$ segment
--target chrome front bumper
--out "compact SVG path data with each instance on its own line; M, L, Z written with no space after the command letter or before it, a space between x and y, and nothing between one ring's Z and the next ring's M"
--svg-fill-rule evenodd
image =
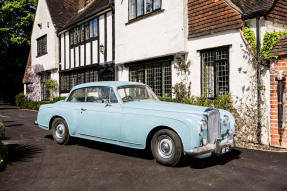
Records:
M208 144L205 146L200 147L189 150L184 151L185 155L194 156L196 156L208 153L222 154L222 149L227 147L231 149L236 146L235 145L234 138L230 139L224 140L217 140L215 144Z

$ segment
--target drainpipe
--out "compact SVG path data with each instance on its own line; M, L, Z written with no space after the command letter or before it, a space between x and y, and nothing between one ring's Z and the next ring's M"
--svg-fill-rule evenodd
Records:
M260 51L260 16L257 16L256 19L256 34L257 44L256 43L257 50L257 62L258 60L257 67L257 86L257 114L258 118L257 125L257 138L259 142L260 144L261 142L261 135L260 137L261 131L261 115L260 94L260 89L259 85L261 84L260 81L260 75L261 75L259 63Z

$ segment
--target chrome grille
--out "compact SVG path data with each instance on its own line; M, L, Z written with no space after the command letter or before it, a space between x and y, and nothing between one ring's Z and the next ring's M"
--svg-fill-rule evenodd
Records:
M208 141L210 144L214 144L216 141L216 139L220 137L220 113L219 111L214 109L215 110L211 110L207 111L208 115Z

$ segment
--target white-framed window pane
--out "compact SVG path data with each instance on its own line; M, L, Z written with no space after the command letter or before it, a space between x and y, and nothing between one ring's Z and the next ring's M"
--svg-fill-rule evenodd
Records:
M93 34L93 21L91 21L89 22L90 32L90 36L91 38L94 37Z
M161 0L154 0L154 10L160 9L161 7Z
M137 0L137 16L139 16L143 15L144 11L144 0Z
M93 29L94 33L93 35L94 37L98 36L98 21L96 17L93 21L93 25L94 31Z
M130 20L136 18L136 0L129 0L129 18Z

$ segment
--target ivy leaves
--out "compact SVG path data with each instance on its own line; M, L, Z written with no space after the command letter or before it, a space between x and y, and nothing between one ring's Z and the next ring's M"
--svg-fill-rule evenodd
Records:
M280 37L286 34L287 34L287 31L281 32L275 32L275 31L272 33L269 32L264 35L263 46L260 51L260 54L263 56L264 60L268 61L269 63L272 59L276 59L279 57L275 56L269 56L269 54L273 49L275 47L277 43L280 39Z
M276 45L277 43L280 39L280 37L286 34L287 34L287 31L281 31L277 32L275 31L273 32L269 32L265 33L263 41L263 45L260 49L260 55L263 59L265 62L270 63L270 61L274 59L278 59L278 57L276 56L271 56L269 55L270 53ZM252 48L253 52L257 52L256 38L255 34L253 30L246 26L243 29L243 33L245 38L248 42Z

